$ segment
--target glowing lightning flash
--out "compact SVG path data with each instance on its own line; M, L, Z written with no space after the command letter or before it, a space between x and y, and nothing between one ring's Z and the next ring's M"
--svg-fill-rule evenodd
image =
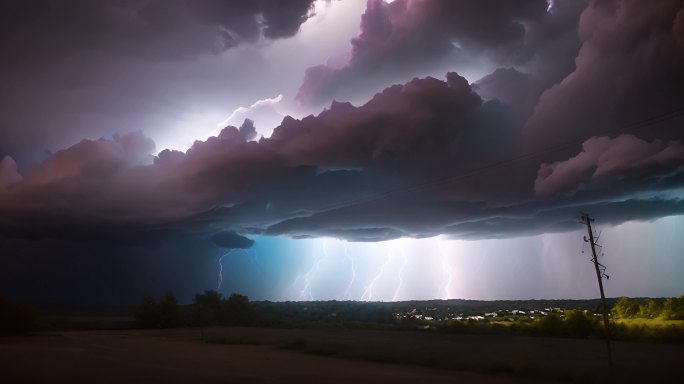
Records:
M392 301L397 301L398 295L402 288L404 282L403 279L403 274L408 264L408 257L403 247L400 248L400 253L403 257L403 260L400 268L397 275L398 279L398 283L393 296Z
M218 263L219 267L218 274L218 281L216 291L220 292L221 287L222 285L223 279L222 270L223 272L222 259L232 253L235 249L231 249L230 251L224 254L218 258Z
M349 255L346 242L343 245L344 253L345 257L349 260L350 264L351 270L352 275L348 285L345 291L344 296L345 299L348 300L350 299L350 292L354 283L356 278L356 274L355 263L354 258Z
M388 243L386 246L387 251L386 258L380 268L378 273L374 276L370 284L366 288L364 292L361 297L361 301L371 301L372 299L373 289L377 281L384 273L385 269L391 260L391 256L390 247Z
M313 277L318 271L320 267L321 262L329 257L326 246L326 241L324 240L322 244L322 254L316 254L316 260L312 266L307 272L304 276L304 286L299 295L299 300L314 300L314 298L311 289L311 284ZM295 282L300 279L298 278Z
M444 275L446 275L444 287L444 295L443 299L447 300L451 298L450 287L453 281L453 273L449 264L448 256L444 251L441 241L437 243L442 259L442 270Z

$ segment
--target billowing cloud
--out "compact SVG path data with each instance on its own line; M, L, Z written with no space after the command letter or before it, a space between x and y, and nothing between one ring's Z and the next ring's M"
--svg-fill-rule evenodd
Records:
M493 152L500 156L515 143L510 108L497 101L484 101L459 74L448 73L445 81L427 77L387 88L361 107L336 102L318 115L297 119L286 117L270 138L253 141L256 129L249 119L239 128L228 126L218 136L196 142L187 152L164 150L151 161L154 144L138 132L110 139L86 140L51 156L41 164L28 170L18 184L0 193L1 231L6 237L99 239L134 244L150 244L179 236L210 237L219 245L247 246L249 235L284 235L298 238L328 236L358 241L377 241L406 236L418 238L446 234L463 238L493 238L568 230L576 227L575 213L580 208L602 213L606 222L658 217L682 211L682 200L667 192L684 184L683 176L675 167L681 163L681 145L677 143L646 142L631 136L587 141L584 155L596 159L594 167L600 177L633 174L631 188L620 191L607 188L584 191L573 198L537 199L534 190L539 161L516 162L520 155L510 151L510 159L491 162ZM546 153L537 180L537 192L554 191L545 184L564 177L562 170L576 167L576 158L562 164L550 161L557 153ZM659 187L647 180L654 166L668 170Z
M550 195L562 191L575 191L580 188L591 188L594 184L607 183L613 179L622 179L646 175L650 177L655 177L659 174L668 174L684 164L684 147L680 142L655 140L650 143L634 136L625 134L613 139L606 137L595 137L586 141L583 145L583 151L576 156L564 161L541 165L535 184L535 192L540 195Z
M197 55L223 52L242 43L256 43L260 38L273 39L293 36L310 15L313 0L277 1L266 0L230 2L208 0L190 1L106 1L68 0L55 3L31 0L25 1L13 0L2 3L0 15L0 46L7 59L3 61L2 66L34 64L51 57L65 57L75 52L86 50L116 51L140 57L152 58L169 57L184 59Z
M240 249L244 249L249 248L254 244L254 240L244 237L232 232L221 232L212 236L211 239L216 245L222 248Z
M381 0L369 0L361 22L359 35L351 41L352 50L349 62L342 69L321 65L308 68L296 99L305 106L326 104L331 98L346 98L367 88L369 81L375 88L436 70L455 68L462 73L504 65L528 66L545 83L553 83L572 70L574 56L579 46L576 35L578 16L586 3L582 1L556 1L550 9L546 0L536 0L509 2L487 1L453 1L397 0L389 4Z
M4 106L0 119L0 157L10 155L20 164L44 160L43 151L63 149L84 138L92 139L133 130L142 130L163 148L187 149L196 138L203 139L216 132L215 126L238 106L266 95L276 95L284 91L279 88L296 86L297 79L279 81L283 78L301 74L300 65L293 65L298 69L280 69L281 55L275 48L285 40L296 41L301 26L314 17L314 0L279 1L275 0L229 1L203 0L158 0L104 1L70 0L56 2L36 0L10 0L0 3L0 49L3 53L0 63L0 104ZM254 82L262 80L269 84L254 87ZM243 119L228 124L239 126Z
M279 125L279 124L285 116L278 108L278 104L282 102L283 98L282 94L273 98L269 98L258 100L248 107L240 107L234 110L223 122L218 125L222 128L229 125L235 126L248 119L254 122L255 126L259 127L261 135L268 137L272 132L273 128Z
M541 96L533 114L525 125L524 140L529 147L553 146L571 141L581 141L595 135L616 136L622 129L640 129L639 134L647 138L668 137L674 139L681 137L681 118L668 120L665 124L656 124L675 110L681 114L684 88L672 85L684 83L684 19L684 8L681 1L663 1L656 4L626 1L595 1L582 12L579 27L581 47L575 60L576 68L560 82L546 90Z
M466 274L495 260L500 264L489 280L504 281L517 266L509 285L538 273L571 276L575 288L579 270L542 268L570 258L580 233L566 234L563 245L544 243L548 233L587 229L576 220L580 211L590 213L601 226L684 215L684 92L684 7L681 0L554 0L496 1L424 0L368 1L358 35L352 36L364 3L344 2L316 3L317 17L310 18L312 1L86 1L44 2L11 0L0 5L0 82L0 263L0 292L19 298L40 298L44 303L69 297L92 303L136 301L142 292L160 295L170 288L186 303L195 292L216 287L216 273L221 270L223 292L240 291L258 299L371 298L370 294L347 295L378 267L393 275L384 283L391 285L398 270L432 270L426 276L444 275L453 259L435 246L443 239L530 238L457 243L455 251L478 260L457 270ZM614 227L615 241L606 241L607 253L622 255L624 246L638 263L611 275L627 280L645 266L675 271L671 262L682 254L675 240L681 231L681 217L654 224L629 223L653 243L624 243L625 232ZM334 271L339 284L325 280L327 294L311 295L311 265ZM429 240L368 244L337 243L329 237L367 243L406 237L418 239L439 236ZM411 253L384 267L394 246ZM393 288L387 299L405 298L407 285ZM642 257L655 245L663 248L662 259ZM673 271L667 292L676 292L680 280ZM353 258L360 256L375 267L364 270ZM589 293L570 287L569 296ZM342 269L348 270L351 281L343 281ZM298 112L295 117L284 116L289 108ZM288 104L300 85L296 103ZM431 265L425 253L440 260ZM327 241L340 245L333 253ZM354 247L370 250L354 255ZM540 285L529 288L541 294Z
M5 156L0 162L0 188L6 187L13 184L17 183L22 180L22 176L18 173L16 167L16 163L13 158L9 156Z
M629 112L642 104L644 114L681 102L680 90L667 81L680 78L682 6L666 1L642 11L638 2L592 3L582 14L578 41L582 41L576 68L554 63L544 67L552 55L549 44L573 29L572 12L547 10L546 2L509 3L492 13L465 2L394 1L391 5L371 0L350 63L359 68L371 68L385 58L403 54L403 42L418 25L430 32L427 15L435 15L433 40L448 30L443 42L458 41L461 48L503 62L522 60L530 67L547 68L530 74L513 67L498 69L471 86L465 78L451 71L443 81L427 76L387 87L361 106L335 101L319 114L297 119L286 116L270 137L254 141L258 127L250 120L225 127L218 136L195 142L186 153L165 149L153 157L154 143L140 132L84 142L55 153L17 177L9 160L2 173L12 175L13 187L0 189L0 233L9 237L91 239L148 244L183 236L207 238L222 232L237 236L280 235L300 238L326 236L371 242L405 236L420 238L444 234L464 238L506 237L572 229L577 227L576 214L581 210L603 215L604 222L654 218L682 213L682 198L675 192L683 186L681 131L674 121L654 121L669 127L661 132L620 124L637 116ZM529 31L551 27L550 19L566 15L557 22L563 26L553 39ZM493 25L490 31L477 29L486 19ZM271 106L271 99L253 107ZM605 138L607 128L617 131ZM524 52L529 41L535 48ZM560 76L558 84L547 79Z

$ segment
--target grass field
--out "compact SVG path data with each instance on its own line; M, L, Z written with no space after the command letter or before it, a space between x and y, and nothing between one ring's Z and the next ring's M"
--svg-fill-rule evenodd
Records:
M447 334L433 332L374 330L292 330L259 328L214 327L159 330L76 331L40 333L27 337L0 338L0 368L4 382L71 382L75 381L118 382L214 382L259 383L263 382L332 383L360 382L365 383L445 383L462 381L472 383L558 382L618 382L622 383L671 382L681 374L681 358L684 354L684 345L622 342L613 342L614 368L608 369L604 341L511 336Z
M630 326L636 325L637 326L643 326L656 327L671 326L684 327L684 320L667 320L659 318L652 319L638 318L619 318L614 321L619 324L624 324Z

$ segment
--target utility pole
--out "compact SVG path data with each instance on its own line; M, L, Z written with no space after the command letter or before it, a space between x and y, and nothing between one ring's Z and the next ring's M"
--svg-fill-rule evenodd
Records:
M608 356L609 366L613 367L612 353L611 348L610 337L609 322L602 280L603 276L609 277L601 272L596 251L596 241L594 238L591 222L595 221L587 214L583 213L581 216L581 222L587 226L589 238L584 237L584 241L590 243L593 258L591 260L594 264L600 292L603 312L604 328Z

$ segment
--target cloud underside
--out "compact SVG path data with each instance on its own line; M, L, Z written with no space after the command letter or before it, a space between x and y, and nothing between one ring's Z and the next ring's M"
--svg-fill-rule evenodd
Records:
M381 63L409 54L402 42L414 30L422 43L439 38L438 44L425 46L425 57L443 57L442 41L458 39L460 48L470 55L483 55L492 63L504 66L472 85L453 71L443 80L427 77L389 86L361 106L335 101L320 114L299 119L285 117L270 137L254 141L256 129L249 119L239 127L227 126L218 136L196 142L187 152L164 150L154 157L154 143L140 132L96 140L85 140L20 173L9 156L0 162L0 234L7 237L76 239L150 245L177 236L203 237L229 248L249 248L251 235L280 235L298 238L328 236L357 241L378 241L396 238L443 235L471 239L510 237L576 229L580 212L588 212L605 224L683 214L684 154L681 129L684 89L671 85L684 83L684 13L680 2L664 1L653 4L625 1L591 3L580 9L560 7L555 15L533 1L486 15L445 2L396 2L388 5L372 0L362 22L362 33L354 42L352 59L345 69L318 68L335 83L343 70L361 80ZM484 32L485 25L447 16L467 11L494 19L496 29ZM562 56L574 59L574 64L554 62L553 42L564 41ZM324 91L321 83L300 88L300 101ZM290 24L262 34L273 37L294 33ZM430 24L421 17L443 13L444 20ZM325 95L334 96L337 87L325 85ZM535 33L520 31L527 24Z
M187 59L203 55L220 53L244 43L255 43L262 39L276 39L290 37L296 34L301 26L311 15L314 0L293 0L286 3L275 0L234 1L194 0L163 1L159 0L146 1L136 0L126 2L106 0L96 2L85 0L66 0L58 2L46 2L38 0L9 0L0 5L0 31L4 32L0 38L0 46L6 54L6 58L0 66L30 66L39 64L45 60L61 59L82 51L100 51L148 59Z

